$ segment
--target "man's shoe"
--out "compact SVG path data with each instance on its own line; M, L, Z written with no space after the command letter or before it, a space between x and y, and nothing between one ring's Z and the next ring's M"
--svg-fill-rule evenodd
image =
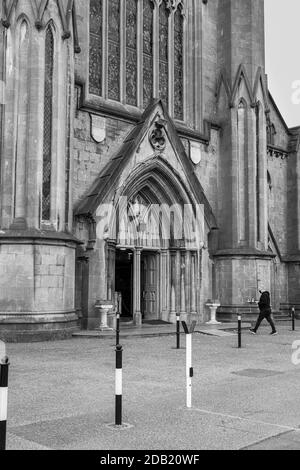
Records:
M279 334L278 333L276 330L275 332L271 332L270 334L271 336L275 336Z
M253 329L251 329L249 330L251 334L256 335L257 334L255 330Z

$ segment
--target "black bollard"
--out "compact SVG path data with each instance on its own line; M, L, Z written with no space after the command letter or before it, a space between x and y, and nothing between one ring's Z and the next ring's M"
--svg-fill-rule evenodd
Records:
M116 346L118 346L120 342L120 309L120 305L121 299L119 295L118 297L117 305L116 322Z
M242 348L242 319L241 315L238 315L238 347L239 349Z
M181 316L177 315L177 319L176 336L177 341L176 348L179 349L180 349L180 317Z
M295 331L295 308L292 308L292 315L291 313L292 317L292 331Z
M116 350L116 364L115 387L115 425L118 426L122 426L122 357L123 349L121 345L117 345Z
M1 360L0 365L0 450L6 450L6 439L7 417L8 393L8 381L9 361L7 357Z

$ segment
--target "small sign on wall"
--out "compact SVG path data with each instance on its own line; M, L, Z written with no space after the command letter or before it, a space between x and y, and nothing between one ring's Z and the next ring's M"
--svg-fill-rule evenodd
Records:
M103 117L91 114L91 135L94 140L98 143L102 143L105 140L106 136L106 121Z
M193 141L191 141L190 144L190 157L194 165L196 165L200 164L202 158L201 151L201 144L197 142Z

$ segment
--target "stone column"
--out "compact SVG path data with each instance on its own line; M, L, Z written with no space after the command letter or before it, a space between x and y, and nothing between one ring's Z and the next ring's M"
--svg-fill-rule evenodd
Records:
M108 324L111 328L115 328L116 321L115 308L115 268L116 246L116 242L110 239L107 243L106 268L107 266L107 300L111 302L114 308L109 312L108 317Z
M16 164L15 197L15 206L14 221L16 225L20 225L20 228L26 228L26 186L27 180L26 176L27 154L28 122L29 118L28 114L29 110L29 67L28 67L30 48L28 27L26 22L23 22L21 28L19 48L19 67L18 72L21 79L19 79L17 91L17 139L15 153Z
M134 306L133 310L134 314L133 321L134 321L134 325L139 326L143 325L142 324L141 301L141 258L142 248L136 248L134 251L134 283L133 290Z
M183 321L186 321L187 317L186 302L186 289L185 291L186 285L185 281L186 275L186 251L182 250L180 254L180 314Z
M191 315L196 315L197 311L197 303L196 298L197 300L196 289L196 270L197 262L196 264L197 258L197 253L192 251L191 256L191 263L190 267L191 273L191 280L190 284L191 294Z
M168 321L168 283L169 285L168 266L167 264L168 260L168 252L165 248L161 251L160 258L160 291L161 289L160 296L160 306L161 310L162 318L164 321Z
M176 306L176 291L177 277L176 260L177 254L176 250L171 250L170 253L170 309L169 322L172 323L176 323L176 315L177 311Z
M186 306L186 310L187 314L191 314L191 287L190 289L191 283L191 252L187 250L186 256L186 260L185 265L186 263L185 276L185 290Z
M116 246L116 242L110 239L107 243L107 299L114 302L115 282L115 268Z
M267 145L265 128L266 130L266 122L265 111L261 103L259 104L256 111L257 113L256 117L257 121L257 142L258 182L258 213L258 238L259 244L258 248L264 251L268 251L268 193L267 180L266 176L268 167L267 162Z

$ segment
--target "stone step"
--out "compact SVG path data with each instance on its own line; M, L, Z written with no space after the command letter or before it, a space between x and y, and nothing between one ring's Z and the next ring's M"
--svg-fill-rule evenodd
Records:
M292 320L291 316L283 314L275 314L273 315L275 320L276 321L289 322L293 321Z

